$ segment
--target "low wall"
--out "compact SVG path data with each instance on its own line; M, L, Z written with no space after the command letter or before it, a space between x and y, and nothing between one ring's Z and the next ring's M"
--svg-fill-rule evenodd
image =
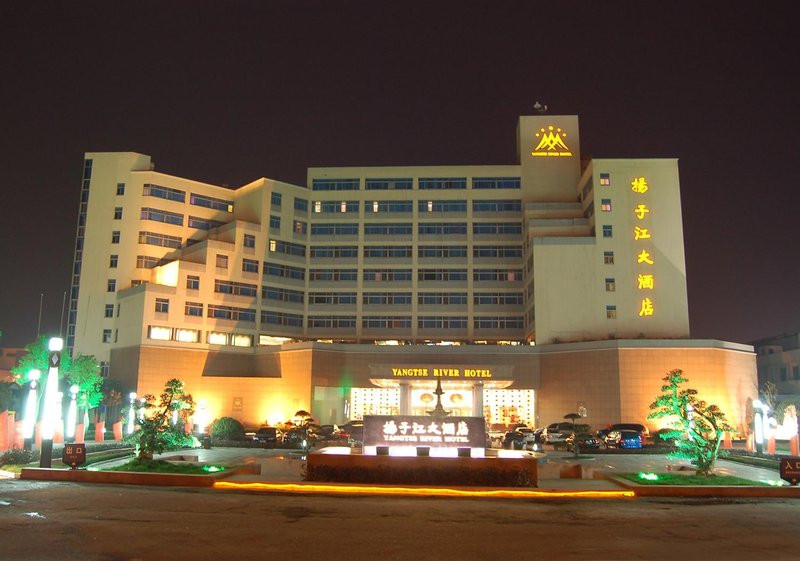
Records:
M372 455L311 453L307 458L307 481L325 481L375 483L402 483L426 485L467 485L492 486L491 481L501 481L501 487L522 486L538 487L537 459L533 457L512 458L485 457L481 458L453 457L405 457Z

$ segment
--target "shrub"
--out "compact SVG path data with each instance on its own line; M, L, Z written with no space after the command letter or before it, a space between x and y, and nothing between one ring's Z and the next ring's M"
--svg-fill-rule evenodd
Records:
M663 446L674 447L675 445L674 429L667 428L663 428L652 434L652 442L654 446Z
M14 448L0 455L0 466L11 465L24 465L39 460L39 452L37 451L27 450L18 448Z
M212 441L217 442L223 440L243 440L245 436L245 432L244 427L240 421L230 417L222 417L214 422L211 429L211 433Z

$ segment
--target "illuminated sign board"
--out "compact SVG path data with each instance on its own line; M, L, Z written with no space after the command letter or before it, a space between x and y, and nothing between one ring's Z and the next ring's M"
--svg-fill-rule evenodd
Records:
M68 443L64 445L63 451L62 460L65 465L69 465L73 469L75 469L86 462L86 447L85 443Z
M567 134L560 128L550 124L547 129L543 128L535 135L539 140L538 144L531 153L533 157L548 157L552 156L559 157L568 157L573 155L565 141Z
M788 457L780 457L780 477L792 485L797 485L800 480L800 457L795 457L792 456Z
M486 430L485 419L481 417L452 417L438 418L422 416L394 415L389 416L367 415L364 419L364 446L426 446L434 448L456 448L460 447L485 448Z
M488 368L457 368L435 367L405 368L393 368L391 370L391 376L395 378L456 378L468 379L493 378L492 369Z
M653 237L648 221L651 210L642 198L651 188L644 176L632 178L631 191L636 194L637 198L633 213L636 220L633 230L633 239L637 244L637 253L636 264L642 267L637 274L636 281L637 291L653 291L655 286L655 277L650 268L655 264L655 260L649 249L653 249L649 245ZM651 296L642 294L637 305L639 317L649 317L655 314L654 302Z

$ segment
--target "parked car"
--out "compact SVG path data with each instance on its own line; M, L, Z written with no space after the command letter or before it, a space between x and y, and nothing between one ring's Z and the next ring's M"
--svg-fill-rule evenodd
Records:
M317 439L314 432L305 427L295 427L288 430L284 435L283 442L290 447L297 448L306 449L311 447Z
M502 446L505 434L509 429L505 424L499 423L494 423L489 426L488 430L488 434L492 442L492 446Z
M572 423L560 422L562 423L553 423L547 426L542 432L546 444L562 444L565 440L567 435L571 434L573 431L573 427Z
M504 436L502 446L504 449L508 449L519 450L524 449L525 443L525 438L524 434L518 431L507 431Z
M364 433L363 421L350 421L340 427L340 434L343 439L346 439L348 445L352 447L358 447L363 446L363 431Z
M283 442L283 434L281 430L275 427L260 427L255 433L254 439L261 443L268 444L275 444Z
M600 446L600 441L596 436L586 433L576 434L574 433L567 436L565 440L566 449L570 451L574 451L575 444L577 441L578 450L597 450Z
M634 449L642 448L642 435L638 431L630 430L611 430L605 438L605 444L607 448Z
M646 426L638 423L616 423L618 424L613 424L606 428L598 430L596 434L598 438L604 441L605 439L611 431L620 430L628 430L635 431L639 433L643 442L649 435L649 431Z

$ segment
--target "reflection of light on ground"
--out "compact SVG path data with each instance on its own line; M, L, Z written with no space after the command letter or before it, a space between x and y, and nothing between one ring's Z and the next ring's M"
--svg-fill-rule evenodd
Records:
M244 483L240 483L225 481L219 481L214 484L215 489L232 490L261 491L265 492L309 494L314 493L360 495L384 495L434 497L500 498L521 498L525 499L542 498L631 498L635 496L633 491L626 490L616 491L581 491L569 492L501 489L497 490L479 490L436 488L420 488L343 485L315 484Z

